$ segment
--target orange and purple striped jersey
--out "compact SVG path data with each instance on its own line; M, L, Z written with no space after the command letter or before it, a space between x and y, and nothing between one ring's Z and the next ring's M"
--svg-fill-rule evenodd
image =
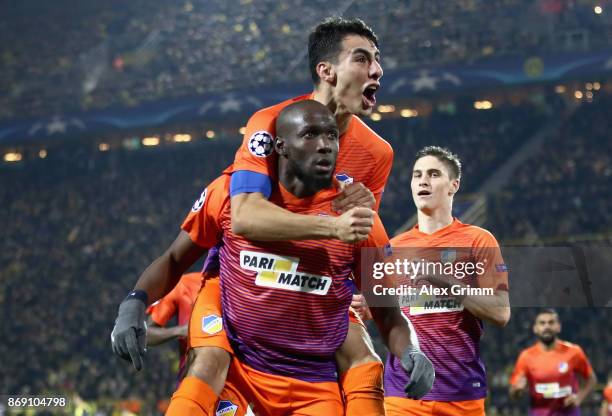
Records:
M193 241L203 246L210 246L216 243L216 236L223 235L223 245L220 250L223 323L235 353L240 360L257 370L272 374L292 377L307 381L337 381L334 353L346 338L349 320L347 312L352 298L352 286L351 275L359 268L361 247L382 247L390 243L378 215L370 237L360 244L347 244L336 240L281 242L251 242L232 233L228 190L230 178L224 175L208 187L203 200L195 205L193 210L183 224L183 229L189 233ZM298 199L281 187L277 187L271 197L272 202L293 212L314 215L332 215L331 202L337 195L337 189L326 189L309 198Z
M579 409L575 407L567 408L562 405L565 397L577 392L578 382L576 375L582 376L585 380L591 376L593 370L583 350L577 345L565 341L557 340L555 346L550 350L546 350L538 343L522 351L518 358L513 372L510 378L510 383L514 385L520 376L526 376L529 385L531 408L531 413L535 415L548 415L551 411L555 411L554 415L570 415L575 416L580 415Z
M402 301L402 311L409 319L421 349L433 363L436 373L436 377L432 390L422 399L443 402L477 400L486 396L487 390L485 367L480 355L480 339L483 333L483 323L468 311L450 294L431 294L412 299ZM420 232L418 225L408 231L393 238L391 242L395 255L400 254L403 248L413 254L430 261L449 261L453 263L464 262L487 264L482 275L468 274L461 281L474 287L489 288L508 291L508 276L497 241L491 233L479 227L464 224L455 218L451 224L431 234ZM389 354L385 368L385 396L405 397L404 388L409 378L401 366L399 359Z

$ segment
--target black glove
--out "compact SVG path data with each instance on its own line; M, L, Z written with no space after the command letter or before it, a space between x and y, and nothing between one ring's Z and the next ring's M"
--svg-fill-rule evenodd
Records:
M405 389L408 398L415 399L419 399L426 395L432 388L435 378L435 371L432 363L417 347L411 346L406 349L402 355L401 360L402 367L410 375L410 382L406 384Z
M115 354L126 360L131 361L137 371L141 370L143 366L143 359L146 349L146 328L145 317L147 294L143 291L135 291L130 293L120 305L118 313L113 330L111 334L112 349Z

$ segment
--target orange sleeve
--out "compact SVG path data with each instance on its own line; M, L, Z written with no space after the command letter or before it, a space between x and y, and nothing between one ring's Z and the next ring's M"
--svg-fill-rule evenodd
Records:
M390 145L386 145L385 141L385 147L382 147L381 156L377 163L377 167L371 180L370 189L376 200L375 210L378 212L383 194L386 185L392 168L394 155L393 150Z
M576 358L575 371L581 375L584 379L588 379L592 375L593 371L592 367L586 355L583 350L580 346L576 346Z
M159 326L165 326L168 321L178 312L178 301L177 297L179 293L179 289L182 284L182 279L168 294L150 306L147 312L151 315L152 320Z
M223 211L229 199L229 175L224 175L214 180L202 193L200 197L194 204L194 205L184 221L181 228L190 235L191 240L202 247L207 249L213 247L220 241L222 232L219 218Z
M354 274L357 278L354 280L359 290L361 287L361 280L362 276L361 271L362 249L372 248L377 248L381 250L374 255L382 261L383 258L391 255L391 248L388 236L380 218L376 213L374 219L374 223L370 234L366 240L356 245L355 253Z
M246 170L264 174L273 178L276 167L276 158L273 145L275 134L275 126L277 113L268 108L257 112L248 121L242 143L236 154L233 167L234 171L242 170Z
M504 261L501 252L498 242L492 234L486 230L482 229L477 229L480 231L478 236L475 241L475 245L473 251L476 263L481 265L484 273L478 273L478 283L479 287L508 291L508 275L507 266Z
M522 351L517 360L509 381L511 385L515 384L521 376L526 376L528 360L528 355L527 351Z

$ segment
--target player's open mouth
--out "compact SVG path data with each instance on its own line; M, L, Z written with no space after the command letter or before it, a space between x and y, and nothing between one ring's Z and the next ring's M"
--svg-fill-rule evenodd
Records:
M376 104L376 96L375 96L377 89L378 91L379 85L377 84L369 84L365 89L363 93L363 95L364 107L369 108L373 108Z
M431 192L430 191L422 190L423 191L419 191L417 195L420 196L430 196L431 194Z

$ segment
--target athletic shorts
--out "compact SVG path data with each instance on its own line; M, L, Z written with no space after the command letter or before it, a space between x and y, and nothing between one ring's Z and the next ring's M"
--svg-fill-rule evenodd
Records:
M231 363L225 386L216 409L216 414L231 414L235 416L241 416L254 414L272 416L289 414L303 416L340 415L344 414L344 407L338 382L308 382L293 378L265 373L254 369L234 358Z
M385 408L387 416L402 416L406 415L423 416L485 416L485 399L446 402L438 401L413 400L405 398L389 396L391 397L385 397Z

